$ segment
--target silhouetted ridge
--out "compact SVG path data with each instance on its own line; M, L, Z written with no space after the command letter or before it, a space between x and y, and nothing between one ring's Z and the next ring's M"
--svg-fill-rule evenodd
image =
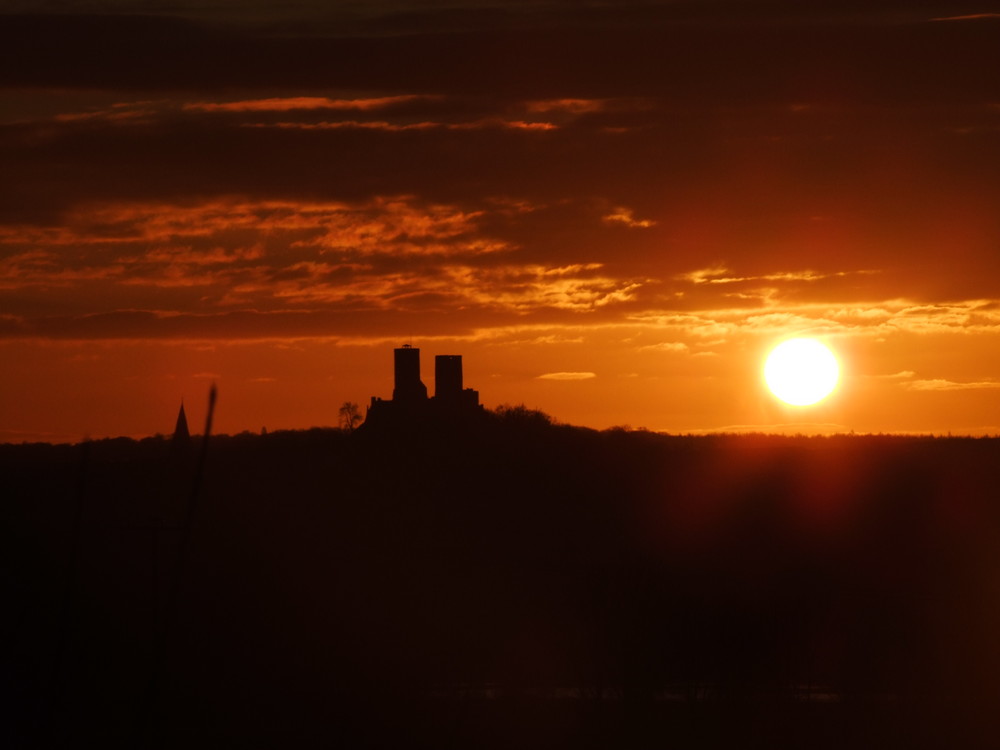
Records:
M884 437L678 436L564 426L523 405L482 412L481 427L424 433L378 428L359 438L334 428L214 437L202 488L204 497L164 662L161 701L164 748L285 746L475 748L741 747L880 748L989 747L969 739L994 736L1000 651L996 582L1000 573L1000 509L996 481L1000 440ZM87 466L87 515L77 543L71 537L80 453L74 446L0 445L4 492L8 643L0 679L7 703L9 746L131 746L122 735L149 673L150 651L176 565L192 474L167 464L168 439L93 441ZM76 543L78 576L60 681L51 694L50 722L37 742L25 742L63 617L59 604Z

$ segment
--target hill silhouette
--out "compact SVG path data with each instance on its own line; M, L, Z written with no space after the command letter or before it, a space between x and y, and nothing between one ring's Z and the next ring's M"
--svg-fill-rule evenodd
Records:
M4 484L5 693L9 746L80 744L81 738L121 746L638 747L675 743L690 747L972 746L987 739L999 689L1000 506L997 493L998 439L882 437L677 436L563 426L530 409L508 406L475 422L419 422L400 429L348 433L329 429L212 437L186 564L179 570L172 564L196 461L171 452L168 439L94 441L86 445L1 445L0 463ZM178 594L168 633L162 687L152 707L142 705L166 591L176 583Z

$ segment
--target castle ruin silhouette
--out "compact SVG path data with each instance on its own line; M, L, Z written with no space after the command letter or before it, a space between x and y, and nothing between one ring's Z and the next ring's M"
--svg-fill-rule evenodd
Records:
M435 355L435 377L433 398L428 396L428 391L420 376L420 349L407 344L394 350L394 386L391 401L372 396L364 425L377 426L424 421L459 421L476 417L484 413L477 390L464 387L462 355Z

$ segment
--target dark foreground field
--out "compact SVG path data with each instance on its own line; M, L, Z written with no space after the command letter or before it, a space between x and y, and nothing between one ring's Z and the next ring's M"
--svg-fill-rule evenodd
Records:
M529 411L515 410L478 426L348 434L321 430L212 438L186 550L180 550L200 446L185 454L163 439L98 441L87 446L0 446L2 494L2 745L18 747L84 746L169 747L698 748L990 747L1000 728L1000 440L881 437L678 437L554 426Z

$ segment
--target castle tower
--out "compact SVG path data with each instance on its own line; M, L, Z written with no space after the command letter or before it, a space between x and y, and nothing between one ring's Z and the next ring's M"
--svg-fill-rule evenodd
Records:
M463 387L462 355L436 355L435 360L435 398L443 401L456 402L461 398Z
M394 350L394 387L391 401L373 395L364 420L358 431L364 434L374 434L382 430L414 430L427 426L431 430L449 430L481 423L485 412L479 401L479 391L464 387L462 355L438 355L435 359L435 396L429 399L427 388L420 378L419 349L405 345Z
M392 401L400 403L415 403L427 400L427 389L420 379L419 349L408 345L394 349L394 387Z

